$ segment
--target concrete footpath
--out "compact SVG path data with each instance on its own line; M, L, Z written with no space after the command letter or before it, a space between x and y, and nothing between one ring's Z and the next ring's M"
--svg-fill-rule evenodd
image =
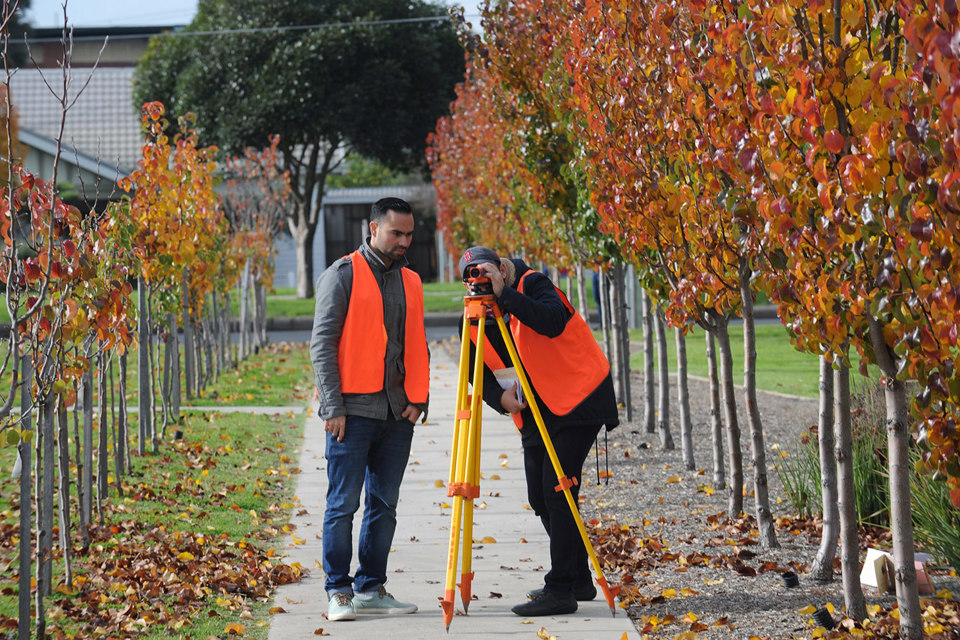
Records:
M316 637L405 640L452 638L537 638L541 628L558 640L617 640L640 637L622 608L613 617L601 593L595 601L582 603L575 614L552 617L522 618L510 612L511 607L526 600L525 591L542 586L543 577L549 565L548 540L538 520L527 505L520 440L513 423L490 409L484 408L480 498L475 502L472 591L476 597L465 616L457 593L456 613L446 634L440 604L444 589L452 501L446 494L457 379L457 361L444 347L432 345L430 416L427 424L416 426L410 460L401 490L397 529L389 560L387 589L399 600L418 604L419 612L407 616L359 616L355 622L331 622L326 619L327 599L323 586L321 535L326 486L323 427L314 410L308 415L292 522L296 527L285 548L288 563L297 562L310 571L301 582L278 588L273 605L286 611L272 616L269 640L296 640ZM362 505L354 521L354 537L359 533ZM351 568L356 569L356 550Z

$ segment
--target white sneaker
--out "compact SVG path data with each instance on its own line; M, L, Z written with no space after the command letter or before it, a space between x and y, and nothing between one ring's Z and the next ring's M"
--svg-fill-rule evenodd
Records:
M353 599L350 595L345 593L336 592L330 595L327 617L329 621L350 621L356 619L356 611L353 603Z
M417 611L418 607L414 604L399 602L381 585L376 593L370 594L356 594L353 599L353 605L354 609L357 614L369 614L373 615L380 614L409 614Z

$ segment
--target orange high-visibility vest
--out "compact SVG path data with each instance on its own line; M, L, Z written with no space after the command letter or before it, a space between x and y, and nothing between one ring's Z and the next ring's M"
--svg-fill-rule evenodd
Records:
M372 270L358 249L351 254L353 269L353 283L338 352L338 361L341 379L341 392L346 393L374 393L383 389L387 333L384 324L383 301L381 292ZM420 276L405 266L401 271L406 304L404 338L404 388L409 402L421 404L427 402L429 387L429 357L425 334L423 292Z
M561 334L553 338L545 336L524 325L515 317L511 318L510 327L521 361L533 386L547 407L554 415L561 416L568 414L592 393L603 381L609 373L609 364L587 324L571 305L563 292L555 287L559 297L572 314ZM517 286L517 290L523 294L523 280L534 271L524 273Z

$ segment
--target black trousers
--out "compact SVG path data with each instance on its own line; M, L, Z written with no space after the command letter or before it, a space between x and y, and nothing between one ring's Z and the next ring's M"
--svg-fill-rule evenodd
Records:
M564 493L554 489L558 485L557 476L543 443L538 439L536 443L524 444L524 463L529 503L539 517L550 539L551 568L544 578L544 590L561 594L572 594L575 586L592 582L588 555ZM575 505L578 497L583 465L601 427L597 426L566 426L550 436L563 472L567 478L576 479L578 483L570 487Z

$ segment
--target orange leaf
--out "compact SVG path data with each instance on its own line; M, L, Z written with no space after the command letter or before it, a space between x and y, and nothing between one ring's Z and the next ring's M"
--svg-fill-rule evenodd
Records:
M237 623L230 623L225 628L225 632L228 634L241 636L245 634L245 628L243 624Z
M841 152L843 150L844 138L842 134L834 128L824 134L824 143L829 151L836 154Z

